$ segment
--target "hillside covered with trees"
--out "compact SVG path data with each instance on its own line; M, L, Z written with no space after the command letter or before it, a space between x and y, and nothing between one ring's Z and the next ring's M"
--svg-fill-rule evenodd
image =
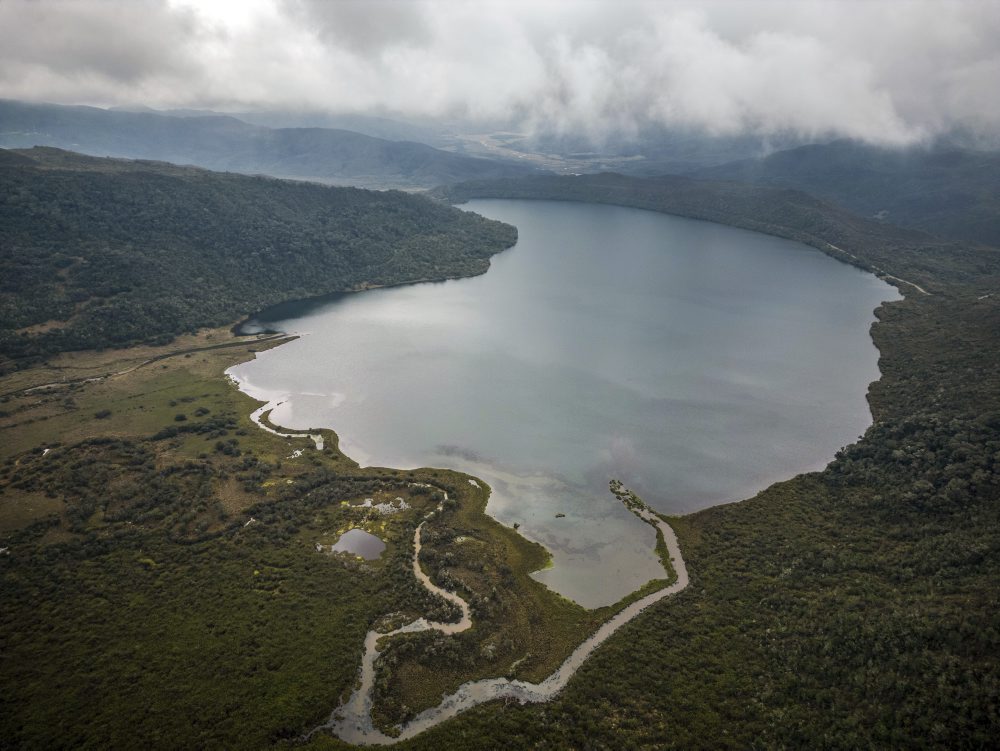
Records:
M735 180L804 191L847 208L863 216L876 217L896 225L907 226L964 241L1000 245L1000 153L947 146L886 149L850 141L842 140L827 144L812 144L776 152L765 157L741 160L691 172L695 177L717 180Z
M21 152L0 151L0 354L7 363L73 349L122 346L145 341L165 341L177 333L225 323L277 302L337 291L483 273L492 255L516 242L516 229L406 193L369 191L211 172L161 163L92 158L41 147Z

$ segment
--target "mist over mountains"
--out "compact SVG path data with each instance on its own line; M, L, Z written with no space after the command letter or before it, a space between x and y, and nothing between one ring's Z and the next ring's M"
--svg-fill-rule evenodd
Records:
M424 188L460 180L528 174L534 170L530 167L450 153L416 142L386 140L350 131L325 128L268 128L223 115L189 117L78 106L35 104L0 100L0 148L29 148L36 145L53 146L91 155L147 159L194 165L216 170L313 180L319 182L381 188Z
M10 0L0 5L0 98L107 106L145 104L162 109L193 108L221 111L306 111L355 114L400 113L409 118L464 119L546 136L584 136L594 143L639 133L645 128L688 129L714 136L798 137L805 143L850 138L883 145L914 145L960 127L995 137L1000 131L1000 102L995 95L1000 66L1000 9L994 2L874 1L861 3L704 0L593 2L462 2L369 0L256 0L239 3L180 0L37 2Z
M148 108L108 109L0 100L0 148L53 146L91 155L157 160L218 170L372 188L426 189L454 183L550 173L571 174L609 172L641 177L675 174L712 180L728 180L804 191L868 217L958 240L1000 246L1000 152L968 148L978 142L961 133L925 146L886 147L843 139L826 143L805 143L795 134L765 138L751 134L715 136L696 130L648 128L640 133L606 139L598 145L581 135L549 136L508 131L476 133L469 122L425 120L416 123L379 116L267 111L240 113L240 117L203 110L156 111ZM376 137L377 133L426 139L429 143ZM301 125L311 123L350 124L359 130Z

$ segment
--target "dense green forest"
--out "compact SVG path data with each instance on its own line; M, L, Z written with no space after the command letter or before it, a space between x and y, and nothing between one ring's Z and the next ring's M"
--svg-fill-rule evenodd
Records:
M887 149L850 141L838 141L828 144L812 144L774 153L762 158L741 160L692 172L695 177L718 180L735 180L800 190L837 203L864 216L880 218L893 224L919 229L963 241L1000 245L1000 154L994 151L977 151L944 144L931 147L914 147L906 149Z
M90 158L42 147L21 152L0 151L0 359L0 367L11 367L11 360L42 356L64 350L127 345L144 341L164 341L181 332L226 323L273 303L336 291L482 273L491 255L515 243L516 231L511 227L400 192L377 192L218 173L158 163Z

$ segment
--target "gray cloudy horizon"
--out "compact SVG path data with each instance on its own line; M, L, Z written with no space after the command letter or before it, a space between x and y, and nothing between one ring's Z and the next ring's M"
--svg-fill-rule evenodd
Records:
M612 135L626 137L650 126L699 130L714 135L848 137L884 144L912 144L959 127L995 139L1000 131L1000 3L988 1L906 0L885 1L783 0L636 2L464 2L453 0L0 0L0 98L73 104L144 105L160 108L262 109L341 113L374 113L506 122L527 131L582 135L597 141Z

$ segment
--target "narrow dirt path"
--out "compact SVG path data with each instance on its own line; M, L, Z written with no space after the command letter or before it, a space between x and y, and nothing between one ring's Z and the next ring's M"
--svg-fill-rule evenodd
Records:
M878 277L893 280L910 286L925 295L930 295L932 294L919 285L908 280L889 274L880 268L871 264L867 264ZM833 244L826 243L827 247L836 251L841 254L861 263L865 263L857 256Z
M246 346L284 338L295 338L285 334L275 334L251 340L237 341L192 348L187 348L155 356L119 371L110 372L95 376L51 382L16 390L2 395L3 396L13 396L69 386L76 384L95 382L114 377L126 375L150 364L174 357L206 351Z

